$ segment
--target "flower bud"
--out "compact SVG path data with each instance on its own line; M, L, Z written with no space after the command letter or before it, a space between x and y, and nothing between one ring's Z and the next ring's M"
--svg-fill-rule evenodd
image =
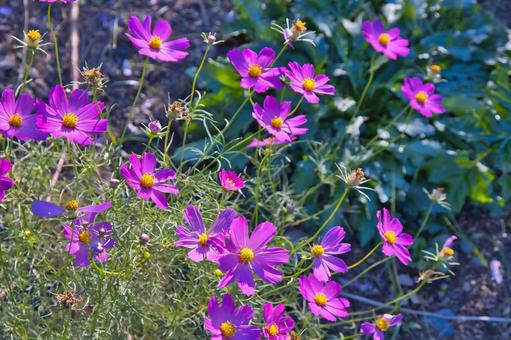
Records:
M109 183L110 187L116 187L120 184L120 180L116 178L113 178L109 180Z
M141 244L145 244L149 242L150 238L150 236L144 233L143 233L139 236L139 240Z
M149 128L152 133L157 134L161 131L162 127L160 122L157 120L153 121L151 121L148 125Z

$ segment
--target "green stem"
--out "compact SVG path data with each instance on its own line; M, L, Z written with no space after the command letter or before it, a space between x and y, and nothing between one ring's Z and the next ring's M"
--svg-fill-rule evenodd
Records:
M357 280L365 274L376 267L386 262L392 258L390 257L386 257L381 260L371 265L358 274L349 281L343 285L344 288L348 286L352 283Z
M194 106L193 105L193 102L195 91L197 81L199 74L201 71L203 67L209 51L211 45L208 45L205 51L204 55L198 68L193 79L191 92L190 97L190 107Z
M352 265L348 266L348 269L352 269L356 267L362 263L374 253L382 244L382 242L379 242L376 246L369 251L364 257Z
M288 47L288 43L285 43L275 58L270 66L270 68L273 67L273 66L283 53L286 49Z
M184 132L181 149L180 162L178 172L182 169L184 155L184 151L186 143L188 132L188 130L190 122L187 119L185 122Z
M19 89L19 94L22 94L24 89L25 89L30 71L32 67L34 60L35 50L30 48L28 51L29 57L28 62L25 68L23 76L23 79L20 90Z
M361 333L357 333L355 334L341 337L339 340L344 340L353 339L363 336L363 334Z
M170 167L170 158L168 154L168 145L170 133L171 128L172 120L170 117L166 117L168 118L167 130L166 131L164 143L164 158L166 167Z
M302 96L296 105L294 109L290 112L289 116L293 115L298 109L303 101L304 97L305 96Z
M152 142L154 138L151 134L151 136L149 138L147 143L144 149L143 153L144 153L148 150L151 145Z
M58 43L56 34L55 34L53 25L51 19L51 10L52 6L50 3L48 6L47 16L48 26L54 43L55 57L58 75L59 81L60 84L63 85L61 68L60 64L59 55Z
M424 219L421 225L415 235L414 237L415 241L420 235L427 223L431 215L433 207L434 207L434 203L432 202L429 207Z
M391 305L400 301L406 299L411 296L415 294L422 289L423 286L427 283L426 280L423 280L415 289L403 295L396 298L397 299L392 300L389 302L385 303L385 307L387 305Z

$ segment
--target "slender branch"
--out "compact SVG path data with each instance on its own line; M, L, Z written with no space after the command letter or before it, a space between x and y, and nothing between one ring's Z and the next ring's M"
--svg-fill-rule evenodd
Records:
M374 253L382 244L382 242L379 242L376 246L369 251L364 257L352 265L348 266L348 269L352 269L356 267L362 263Z
M51 19L51 10L52 6L50 3L48 6L47 17L48 27L54 43L55 57L58 75L59 81L60 84L63 85L61 68L60 64L59 55L58 42L56 34L55 34L53 25Z

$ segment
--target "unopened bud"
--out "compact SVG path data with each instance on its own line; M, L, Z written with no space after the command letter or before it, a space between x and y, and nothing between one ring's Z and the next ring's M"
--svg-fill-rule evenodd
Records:
M139 240L141 244L145 244L149 242L150 238L150 236L144 233L143 233L139 236Z

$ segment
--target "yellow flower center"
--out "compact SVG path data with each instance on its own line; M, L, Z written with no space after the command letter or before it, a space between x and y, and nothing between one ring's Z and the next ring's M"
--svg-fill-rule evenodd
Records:
M311 91L314 90L315 86L316 85L314 80L310 78L306 78L303 83L302 85L303 89L307 91Z
M78 119L77 115L71 112L70 113L66 113L63 118L62 124L66 127L69 128L75 128L78 123Z
M23 119L21 115L17 113L16 113L9 117L8 122L10 126L14 128L18 128L22 125Z
M397 238L396 234L394 232L390 231L386 231L384 235L388 243L393 244L396 242Z
M30 41L31 42L37 42L41 40L41 35L39 31L37 30L29 30L27 33L27 37Z
M387 320L383 318L380 318L375 321L375 325L379 330L384 331L388 329L389 328L389 324Z
M284 123L283 119L279 117L276 117L272 119L270 124L271 124L272 127L276 129L280 129Z
M315 245L311 248L311 252L314 257L317 257L322 256L324 252L324 248L320 245Z
M267 327L267 331L270 336L275 336L279 333L279 329L277 324L276 323L272 323L271 325Z
M293 29L299 32L302 32L306 30L306 23L302 21L299 19L297 19L294 24L293 27Z
M162 42L160 38L160 37L156 36L152 36L149 41L149 45L152 49L159 50L160 50L162 46Z
M248 72L249 76L253 78L256 78L260 76L262 72L262 70L261 66L254 64L249 67Z
M389 42L390 41L390 37L389 34L385 33L381 33L378 38L378 42L382 45L386 46Z
M445 256L453 256L455 252L452 248L446 247L444 247L442 251Z
M235 328L233 324L231 322L227 321L228 322L223 322L220 326L220 330L222 335L225 337L230 337L234 336L235 332Z
M218 268L214 270L213 274L218 277L222 277L223 276L223 272L219 269Z
M155 181L155 180L153 175L149 173L145 173L141 178L140 182L141 186L145 188L149 188L153 186Z
M90 233L87 231L81 231L79 235L79 241L84 244L88 245L92 241L92 237Z
M204 233L199 236L199 240L198 241L199 245L204 246L206 246L207 242L208 242L209 236L207 233Z
M322 307L324 307L327 303L327 298L325 294L321 293L318 293L314 296L314 300L316 304Z
M78 201L73 199L73 200L68 201L65 205L65 208L66 210L75 211L78 209L79 205Z
M423 104L427 101L428 97L427 93L423 91L419 91L415 96L415 98L419 103Z
M254 259L254 254L252 250L248 248L242 248L239 254L239 256L240 260L244 263L248 263Z
M441 66L437 64L432 64L430 67L430 69L432 73L439 74L441 71Z
M230 186L234 186L235 184L233 180L229 178L228 178L224 181Z

